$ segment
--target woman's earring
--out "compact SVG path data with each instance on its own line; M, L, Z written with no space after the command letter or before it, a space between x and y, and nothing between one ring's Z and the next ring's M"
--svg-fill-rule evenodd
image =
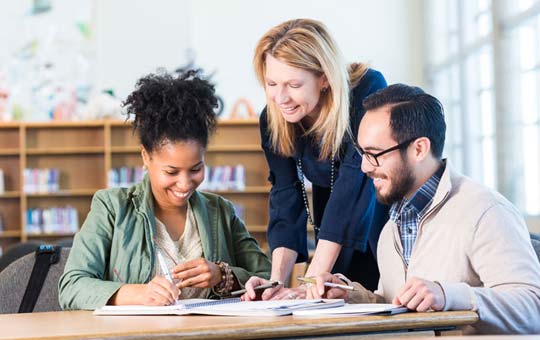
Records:
M323 87L321 90L322 93L326 93L328 89L327 87Z

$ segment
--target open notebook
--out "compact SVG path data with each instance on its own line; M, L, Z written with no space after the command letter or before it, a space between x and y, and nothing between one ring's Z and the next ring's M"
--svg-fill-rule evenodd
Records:
M293 315L298 316L323 316L338 315L342 316L351 315L389 315L403 313L408 311L407 307L390 304L378 304L375 303L371 304L347 304L333 308L317 310L301 310L293 311Z
M325 299L303 300L282 300L260 301L242 301L238 298L219 300L199 299L189 299L177 301L177 304L169 306L145 306L139 305L117 306L105 306L94 311L94 315L181 315L196 314L213 315L236 316L274 316L289 315L298 310L313 309L330 308L342 306L345 304L343 299Z

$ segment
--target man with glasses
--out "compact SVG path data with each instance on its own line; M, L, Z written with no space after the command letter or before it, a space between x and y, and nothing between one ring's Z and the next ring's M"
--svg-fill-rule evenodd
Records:
M357 148L362 157L362 169L373 181L378 200L391 205L390 218L380 235L377 252L380 275L378 290L373 293L354 283L356 290L351 292L337 288L329 289L322 284L326 281L342 283L346 278L328 273L317 276L317 284L308 292L308 297L346 298L350 303L383 302L407 306L411 310L421 311L434 310L474 310L479 314L480 321L464 329L464 333L540 333L540 264L532 248L527 228L517 209L501 195L455 172L448 161L442 158L446 128L441 102L419 88L395 84L364 99L365 114L360 124Z

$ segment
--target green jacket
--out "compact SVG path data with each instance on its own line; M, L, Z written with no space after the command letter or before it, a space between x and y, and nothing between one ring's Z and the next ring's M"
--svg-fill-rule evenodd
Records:
M59 284L59 301L62 308L67 310L80 309L95 309L105 305L120 287L125 283L145 283L150 282L155 259L153 236L155 232L155 219L153 207L153 197L147 176L142 182L129 188L120 188L101 190L94 195L89 213L81 229L75 236L72 248ZM220 260L228 263L242 286L250 276L255 275L266 278L270 276L271 265L270 261L247 231L243 222L235 215L232 203L217 195L196 191L189 200L196 219L205 258L213 262Z

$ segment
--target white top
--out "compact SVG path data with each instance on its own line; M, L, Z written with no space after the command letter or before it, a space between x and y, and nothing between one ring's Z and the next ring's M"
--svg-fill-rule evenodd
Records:
M188 201L187 216L183 233L178 240L173 240L167 230L165 225L156 217L156 225L155 246L156 250L155 258L157 258L157 251L159 250L163 256L167 266L171 270L177 264L191 260L197 259L203 257L203 253L201 241L197 226L197 222L195 218L191 207ZM210 294L210 289L196 288L187 287L182 289L179 299L198 298L205 298ZM155 260L153 271L154 275L160 275L165 276L160 267L159 262Z

